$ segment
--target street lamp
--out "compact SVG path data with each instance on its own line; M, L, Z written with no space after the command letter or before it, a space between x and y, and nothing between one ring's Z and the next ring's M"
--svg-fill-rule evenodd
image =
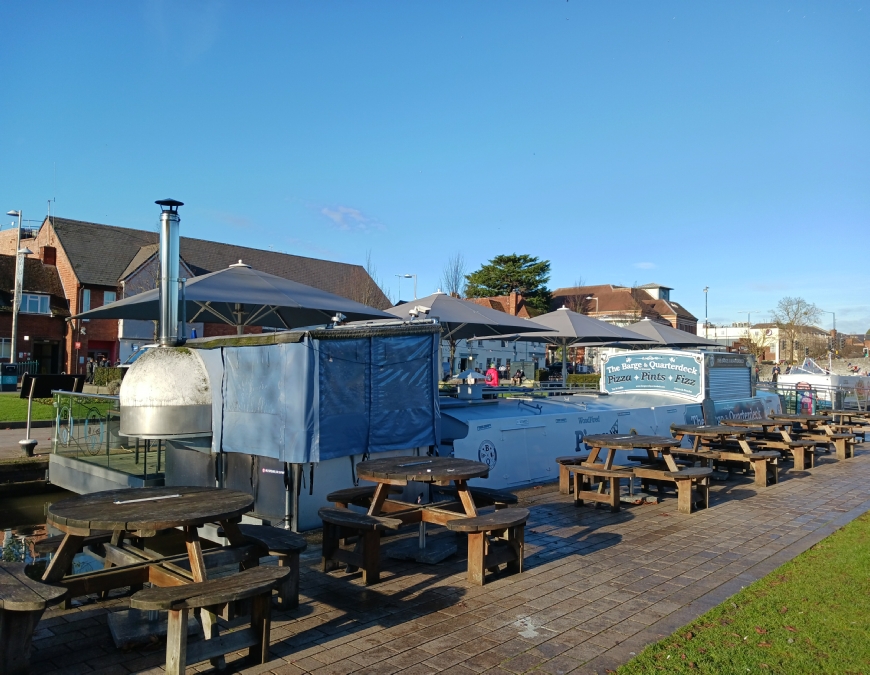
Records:
M708 317L708 295L709 287L705 286L703 290L705 297L705 339L709 338L708 337L708 328L709 324Z
M838 354L837 345L836 317L835 312L826 310L819 310L820 312L825 313L831 313L833 321L832 350L835 354ZM831 369L830 356L830 351L829 354L829 370Z
M18 225L16 247L16 259L12 322L10 352L10 363L17 363L17 325L22 291L23 277L22 251L20 249L21 234L22 210L9 210L6 215L18 218Z
M415 274L405 274L404 273L403 278L413 278L414 280L414 298L416 301L417 297L417 275Z
M594 300L596 303L596 311L595 309L596 314L599 313L599 299L593 295L589 295L585 297L585 300Z

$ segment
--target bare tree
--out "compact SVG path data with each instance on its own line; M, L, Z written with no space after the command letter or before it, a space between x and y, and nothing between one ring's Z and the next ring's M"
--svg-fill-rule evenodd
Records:
M741 336L740 342L743 347L760 362L764 358L767 349L771 343L770 338L762 331L752 332L751 328L747 328Z
M466 262L462 253L458 252L449 258L442 271L441 281L442 291L455 297L464 297L467 284L466 277L467 271Z
M367 250L363 269L356 268L348 280L348 298L360 303L380 309L385 309L391 306L395 302L388 288L385 287L378 275L376 266L373 261L371 250Z
M795 358L795 342L799 336L805 333L805 329L814 325L819 319L821 311L817 306L799 297L784 297L777 304L776 308L771 312L773 321L779 329L782 335L786 338L790 356L789 360L793 362Z
M587 313L593 304L582 291L585 283L582 277L578 277L571 289L571 293L563 296L564 305L570 310L574 312L583 314Z

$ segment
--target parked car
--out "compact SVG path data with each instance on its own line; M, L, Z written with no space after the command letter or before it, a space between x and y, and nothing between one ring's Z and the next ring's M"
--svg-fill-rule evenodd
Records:
M562 373L562 362L558 362L549 365L548 370L551 377L556 376L561 377ZM569 363L567 366L567 374L574 374L574 364Z
M158 347L157 343L153 344L144 345L130 355L120 366L122 378L131 365L143 354L148 350Z

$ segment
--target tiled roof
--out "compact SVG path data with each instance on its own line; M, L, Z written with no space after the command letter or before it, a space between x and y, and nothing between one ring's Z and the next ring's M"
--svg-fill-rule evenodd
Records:
M68 305L65 299L64 290L56 267L43 265L42 261L37 258L25 257L22 290L26 293L37 293L52 296L50 303L53 315L70 316ZM11 311L15 280L15 257L10 255L0 255L0 311Z
M608 284L590 286L558 288L552 294L551 309L556 309L572 299L579 299L585 311L593 315L624 313L642 311L644 316L653 319L669 316L677 316L691 320L698 320L678 302L653 298L645 289L666 288L657 284L649 284L633 288ZM591 295L595 299L581 300ZM644 306L642 310L638 306L638 302Z
M485 307L509 314L510 296L490 296L492 297L470 298L465 298L465 300ZM522 296L519 296L516 316L524 318L531 318L541 313L528 306Z
M180 255L196 275L217 271L241 260L259 270L347 297L357 294L360 283L375 285L362 266L324 260L185 237L180 237ZM146 261L156 252L159 239L158 233L53 217L52 222L60 244L66 252L80 281L85 284L116 287L120 281ZM380 308L390 307L390 303L379 289L374 288L368 296L377 299L373 304Z

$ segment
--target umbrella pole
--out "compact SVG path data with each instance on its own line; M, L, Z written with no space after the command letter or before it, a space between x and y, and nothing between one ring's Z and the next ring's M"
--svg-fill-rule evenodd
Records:
M567 387L567 341L563 341L562 348L562 375L563 387Z

